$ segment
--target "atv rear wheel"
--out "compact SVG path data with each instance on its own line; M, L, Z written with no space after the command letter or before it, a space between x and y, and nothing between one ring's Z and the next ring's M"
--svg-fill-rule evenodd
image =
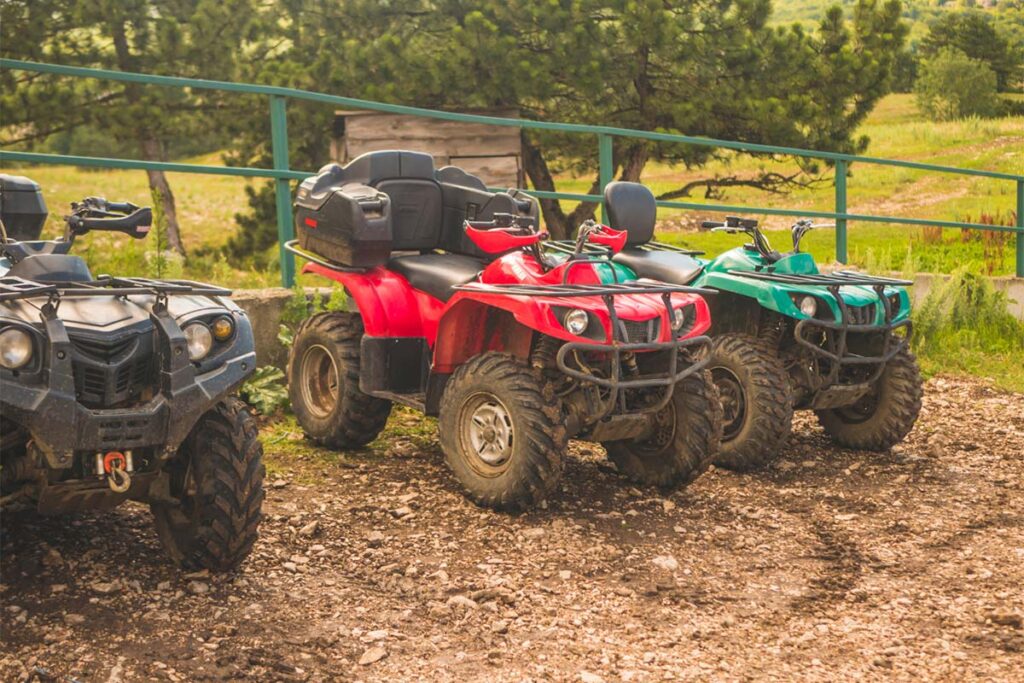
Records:
M233 570L248 556L257 537L262 514L264 467L256 422L242 401L232 397L222 401L201 417L189 436L179 449L178 456L167 464L170 496L178 500L177 505L166 502L151 502L157 534L172 560L186 569Z
M527 365L504 353L489 352L477 356L458 368L448 381L440 405L439 423L440 441L448 464L473 500L480 505L502 510L521 509L537 504L556 488L563 470L563 459L567 441L564 427L558 419L558 411L548 406L542 396L541 380Z
M715 460L717 466L735 470L746 471L760 468L775 458L787 441L791 428L793 409L788 376L773 348L762 340L746 335L735 334L719 336L714 343L708 368L718 390L723 410L723 432L721 449Z
M328 312L313 316L303 322L295 336L288 364L289 397L298 421L309 438L320 445L335 449L362 447L375 439L385 426L391 410L391 402L364 394L359 387L360 365L360 345L364 329L359 314L344 312Z
M850 406L816 411L817 419L834 442L843 447L875 451L885 451L903 440L915 424L921 408L923 385L916 359L908 349L904 349L889 361L871 392Z
M722 424L720 403L709 373L705 371L686 378L677 384L671 400L655 417L656 427L653 434L643 439L607 442L603 444L610 459L624 476L638 484L663 487L677 487L690 483L708 468L719 449Z

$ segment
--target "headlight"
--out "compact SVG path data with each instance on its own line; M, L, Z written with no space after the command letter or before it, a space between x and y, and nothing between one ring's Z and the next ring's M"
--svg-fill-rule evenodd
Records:
M814 317L817 311L817 300L812 296L805 296L799 300L799 310L808 317Z
M222 342L226 341L232 337L234 333L234 322L229 316L223 316L218 318L212 323L211 328L213 336L217 341Z
M890 310L891 314L894 316L900 312L902 304L902 300L900 294L894 294L889 296Z
M0 364L5 368L12 370L20 368L26 365L32 357L33 347L31 335L25 331L17 328L9 328L0 333Z
M586 330L589 324L589 317L587 313L580 309L571 309L565 316L562 321L565 329L571 334L577 336L581 336Z
M200 322L194 322L184 326L183 331L187 341L189 355L191 360L196 361L200 360L206 356L211 349L213 342L213 336L209 328L204 324Z
M695 320L696 314L695 308L692 304L681 308L677 308L673 310L672 323L672 330L677 335L692 327Z

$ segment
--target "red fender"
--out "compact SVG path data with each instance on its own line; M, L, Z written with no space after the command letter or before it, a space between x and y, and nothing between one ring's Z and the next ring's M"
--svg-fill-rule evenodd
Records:
M376 267L361 273L343 272L313 263L308 263L302 269L302 273L315 273L342 284L357 306L362 317L364 328L367 335L385 337L425 337L432 346L437 333L437 324L445 307L444 303L427 294L414 289L405 278L382 267Z

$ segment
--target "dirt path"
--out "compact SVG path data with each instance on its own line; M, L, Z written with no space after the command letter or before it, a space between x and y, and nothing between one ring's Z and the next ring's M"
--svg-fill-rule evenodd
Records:
M166 564L143 508L66 519L42 519L24 512L3 519L1 680L20 680L36 666L43 681L228 680L508 680L627 681L776 679L1020 680L1024 654L1024 396L999 393L977 382L939 378L928 384L923 418L907 443L884 456L832 449L817 426L802 416L784 458L765 474L710 473L685 491L668 496L626 486L588 444L576 444L561 495L545 509L515 517L479 510L460 496L433 442L421 449L402 433L416 418L399 415L385 455L351 454L335 465L311 451L270 488L263 536L250 562L236 577L185 576Z

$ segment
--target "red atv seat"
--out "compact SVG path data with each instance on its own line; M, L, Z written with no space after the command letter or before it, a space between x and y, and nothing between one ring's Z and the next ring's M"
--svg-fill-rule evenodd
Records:
M672 251L652 249L649 245L653 241L657 206L655 198L648 188L638 183L616 181L607 185L604 194L610 228L627 232L626 248L613 256L613 261L631 269L639 276L671 284L686 285L695 279L703 268L702 264L689 255Z
M406 278L413 287L443 301L448 301L454 293L454 287L474 281L485 265L482 260L468 256L452 254L423 254L396 257L390 260L387 267Z

